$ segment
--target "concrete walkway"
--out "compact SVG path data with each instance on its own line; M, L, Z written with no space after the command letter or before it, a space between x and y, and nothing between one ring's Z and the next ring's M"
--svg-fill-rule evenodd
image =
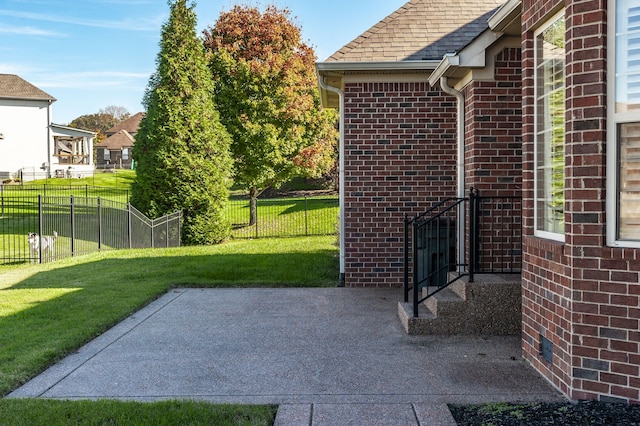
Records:
M406 336L397 317L397 302L402 295L396 289L378 289L322 288L318 289L177 289L163 296L12 393L8 397L35 397L68 399L103 398L147 401L186 398L222 403L279 404L276 425L455 425L445 403L477 403L499 401L561 401L559 394L521 360L519 337L464 337Z

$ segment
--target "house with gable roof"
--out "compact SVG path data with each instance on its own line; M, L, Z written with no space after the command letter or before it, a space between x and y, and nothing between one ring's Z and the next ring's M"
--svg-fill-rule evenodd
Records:
M112 127L106 133L107 138L103 142L96 146L96 168L112 168L129 169L133 168L132 151L135 141L135 136L139 129L141 120L145 116L145 112L139 112L134 115Z
M634 47L640 45L640 3L632 0L531 0L509 0L501 4L467 1L413 0L317 66L324 106L341 109L341 270L346 286L392 286L407 282L417 289L422 264L438 266L441 253L448 257L448 239L454 240L453 261L444 263L447 273L469 283L474 270L494 272L501 268L483 268L502 255L494 240L505 240L503 222L510 223L510 272L519 272L522 354L528 363L569 398L640 403L640 179L640 94L640 65ZM435 48L457 30L438 26L452 24L467 28L461 44L443 49ZM436 223L436 232L404 234L405 222L412 231L426 223ZM463 327L473 321L491 322L494 312L460 319ZM451 199L453 221L442 221L439 208ZM412 56L410 52L439 51L440 57ZM433 321L432 304L417 315ZM502 199L486 208L476 200ZM436 249L424 255L430 239L436 241ZM402 256L408 239L411 257ZM479 20L462 17L469 12ZM423 303L439 298L444 290ZM447 228L456 228L451 238Z
M51 107L56 99L20 77L12 74L0 74L0 178L5 179L17 178L24 180L41 179L54 176L80 176L93 173L92 145L95 133L54 124L51 120L52 114Z

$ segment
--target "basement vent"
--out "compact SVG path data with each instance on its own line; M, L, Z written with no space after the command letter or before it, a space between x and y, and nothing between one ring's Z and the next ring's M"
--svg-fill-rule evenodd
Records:
M545 337L541 335L540 334L540 339L541 345L540 350L540 354L548 363L553 364L553 344L550 340Z

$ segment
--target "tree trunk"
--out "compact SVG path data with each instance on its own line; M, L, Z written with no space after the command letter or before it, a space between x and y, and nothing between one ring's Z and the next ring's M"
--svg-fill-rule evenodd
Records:
M257 221L257 203L258 189L254 187L253 187L249 189L250 203L250 217L249 226L251 226L256 225Z

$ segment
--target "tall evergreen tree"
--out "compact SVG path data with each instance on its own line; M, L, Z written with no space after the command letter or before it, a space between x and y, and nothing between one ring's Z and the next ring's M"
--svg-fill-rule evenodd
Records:
M160 49L156 62L157 70L150 79L144 101L147 113L140 126L133 152L133 157L137 164L137 179L132 188L131 202L137 208L152 217L157 217L179 209L183 211L183 221L182 242L186 244L208 244L220 242L229 235L230 227L222 214L227 201L232 161L229 153L230 137L221 123L213 99L213 83L202 42L196 35L196 18L193 5L187 6L187 0L169 1L171 10L169 19L162 27Z

